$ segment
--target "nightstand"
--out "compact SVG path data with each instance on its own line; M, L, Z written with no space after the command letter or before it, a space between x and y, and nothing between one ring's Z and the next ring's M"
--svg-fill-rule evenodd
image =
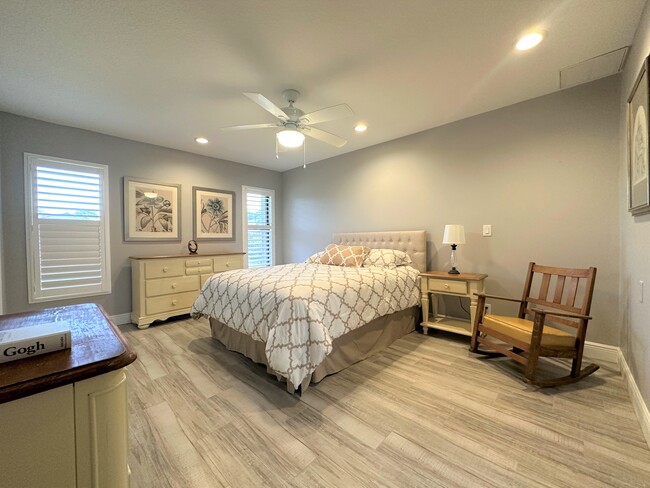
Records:
M476 314L477 298L474 293L484 293L485 289L484 282L488 275L471 273L450 274L444 271L428 271L420 274L421 280L423 328L424 335L428 333L428 328L436 329L471 336L474 319ZM470 305L470 320L460 318L437 315L438 303L437 304L438 295L456 296L469 299ZM431 293L432 299L428 299Z

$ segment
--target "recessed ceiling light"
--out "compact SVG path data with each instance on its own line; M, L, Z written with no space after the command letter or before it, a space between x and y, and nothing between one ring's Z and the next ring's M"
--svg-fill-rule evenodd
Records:
M517 42L515 46L517 50L524 51L532 48L536 46L541 42L544 37L542 33L538 32L532 32L521 37Z
M209 142L208 139L207 139L203 137L199 137L195 139L196 142L202 144L207 144Z
M367 126L361 122L354 127L355 132L364 132L367 130Z

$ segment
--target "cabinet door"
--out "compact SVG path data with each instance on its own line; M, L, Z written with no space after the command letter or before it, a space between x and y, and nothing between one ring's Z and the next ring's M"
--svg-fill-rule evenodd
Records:
M73 385L66 385L0 405L0 483L1 487L23 487L36 488L73 487L77 486L75 480L74 398Z
M128 422L126 376L126 369L121 369L79 382L75 384L76 434L77 458L77 486L92 488L125 488L129 487L128 460Z

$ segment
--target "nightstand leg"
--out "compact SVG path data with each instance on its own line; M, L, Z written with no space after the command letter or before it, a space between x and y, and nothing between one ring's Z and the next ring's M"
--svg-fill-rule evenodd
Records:
M470 297L470 332L473 331L474 323L476 315L477 309L477 304L478 300L476 296L472 293Z
M422 322L423 332L426 336L428 332L428 327L424 324L428 323L429 319L429 296L427 291L423 291L421 298L422 316Z

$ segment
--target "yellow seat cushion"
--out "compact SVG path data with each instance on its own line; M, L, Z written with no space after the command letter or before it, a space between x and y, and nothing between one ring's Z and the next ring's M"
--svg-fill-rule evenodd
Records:
M523 342L530 343L533 329L533 322L528 320L515 317L492 315L491 314L483 316L483 323L486 327ZM545 325L543 329L541 344L542 346L551 347L563 346L570 347L575 347L575 336L560 329Z

